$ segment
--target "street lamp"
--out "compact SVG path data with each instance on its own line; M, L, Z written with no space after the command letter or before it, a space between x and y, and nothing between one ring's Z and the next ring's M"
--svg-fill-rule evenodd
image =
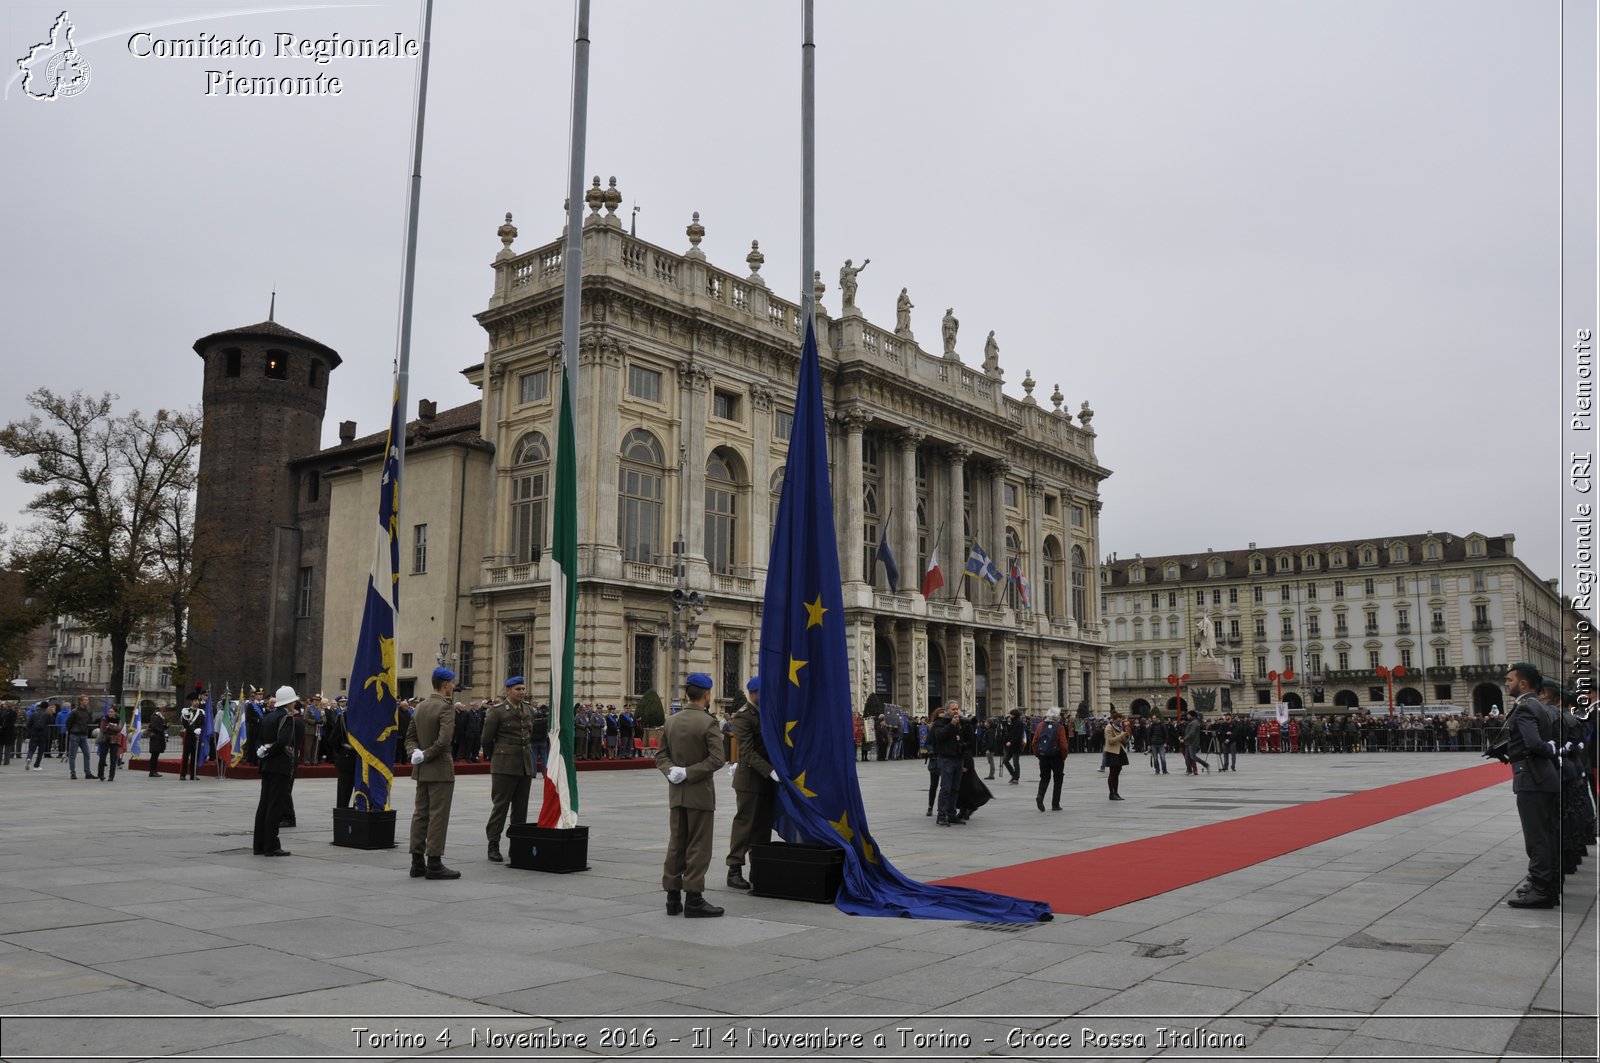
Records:
M1283 703L1283 697L1282 686L1284 682L1292 682L1295 678L1295 674L1292 668L1286 668L1283 672L1269 671L1268 678L1276 683L1276 690L1277 694L1276 703Z
M670 629L666 629L658 623L658 640L664 645L671 647L669 701L680 686L679 680L680 658L682 650L692 650L698 639L699 625L693 620L707 608L706 598L701 592L676 589L671 592L672 622ZM681 614L687 609L690 613L691 620L680 629Z
M1401 664L1392 669L1381 665L1376 668L1376 674L1386 679L1389 713L1390 719L1394 717L1394 706L1393 683L1395 678L1404 678L1407 669Z
M1190 681L1190 675L1186 673L1181 675L1169 674L1166 681L1175 687L1175 701L1178 717L1178 723L1182 724L1184 717L1183 686Z

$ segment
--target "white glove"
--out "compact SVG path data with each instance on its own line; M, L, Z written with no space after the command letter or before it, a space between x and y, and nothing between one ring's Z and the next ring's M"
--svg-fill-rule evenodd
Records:
M687 774L686 769L680 766L675 766L668 770L667 777L669 783L676 784L681 784L686 778Z
M772 781L777 782L781 780L778 774L775 770L771 770L769 774Z
M732 762L727 765L727 770L730 775L734 773L737 770L738 766L737 762Z
M257 755L258 759L263 759L267 754L271 747L268 745L262 745L257 747Z
M1553 740L1545 742L1553 756L1557 754L1557 748Z
M420 749L415 749L411 755L411 763L415 766L420 765L425 759L423 751Z

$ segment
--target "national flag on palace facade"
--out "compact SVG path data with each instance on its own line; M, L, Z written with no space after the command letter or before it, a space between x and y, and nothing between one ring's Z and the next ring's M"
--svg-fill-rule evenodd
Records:
M375 558L367 585L363 613L351 675L346 719L350 741L358 757L352 806L363 811L383 811L389 807L397 729L396 632L400 562L399 524L401 495L401 446L405 429L397 379L379 490L375 529Z
M1022 607L1031 609L1031 591L1029 582L1022 572L1017 558L1011 558L1010 563L1010 577L1018 595L1018 599Z
M891 528L893 511L891 510L881 529L876 551L876 561L882 563L891 591L898 591L898 584L899 576L898 567L891 548Z
M936 538L934 546L930 554L928 564L922 579L921 592L925 598L931 597L932 593L945 585L945 579L939 563L938 554L939 547L942 537L943 525L941 525L940 533Z
M969 575L976 575L992 588L1003 580L1004 576L985 551L975 540L965 566L965 572Z
M558 415L550 580L550 690L549 751L545 768L544 792L537 825L546 828L570 828L575 826L579 804L574 740L575 642L577 607L577 541L576 438L569 372L564 368L560 376L560 404Z
M850 665L828 462L818 354L812 321L806 321L788 462L774 528L763 607L759 673L763 679L760 718L769 759L780 776L775 825L785 840L840 846L845 853L844 881L835 903L846 913L1005 922L1037 921L1050 918L1049 905L956 887L926 885L909 879L892 867L869 830L855 765Z

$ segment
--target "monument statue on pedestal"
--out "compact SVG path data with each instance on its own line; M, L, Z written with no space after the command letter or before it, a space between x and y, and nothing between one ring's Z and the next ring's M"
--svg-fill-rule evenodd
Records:
M855 307L855 299L858 287L856 276L870 264L870 258L864 260L860 267L852 267L852 259L847 259L840 271L839 282L842 294L842 308L846 310Z
M949 358L956 357L955 347L959 323L958 319L953 315L953 308L948 308L942 320L941 327L945 356Z
M1197 656L1201 658L1216 658L1218 648L1212 623L1207 619L1203 618L1196 622L1196 630L1198 647Z
M896 306L896 322L895 331L897 335L909 335L911 331L910 326L910 312L914 305L908 297L907 290L904 286L897 299Z
M984 350L984 371L989 374L993 374L999 370L999 349L995 337L995 333L992 329L988 334Z

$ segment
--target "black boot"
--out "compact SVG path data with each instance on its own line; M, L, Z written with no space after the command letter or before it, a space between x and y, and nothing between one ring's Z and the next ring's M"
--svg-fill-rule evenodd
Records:
M438 857L427 857L426 878L431 880L440 879L457 879L461 877L460 872L449 868L442 864L442 858Z
M727 876L727 885L731 888L743 890L750 890L752 887L750 882L743 877L742 872L742 866L738 867L730 867Z
M706 902L701 893L688 893L684 908L685 918L721 917L724 913L724 909Z
M426 868L423 854L419 852L413 852L411 855L411 864L409 876L415 878L424 876L426 872Z
M683 910L682 895L680 890L668 890L666 900L666 913L670 916L679 915Z
M487 857L490 861L498 863L505 862L501 852L498 839L488 841Z

